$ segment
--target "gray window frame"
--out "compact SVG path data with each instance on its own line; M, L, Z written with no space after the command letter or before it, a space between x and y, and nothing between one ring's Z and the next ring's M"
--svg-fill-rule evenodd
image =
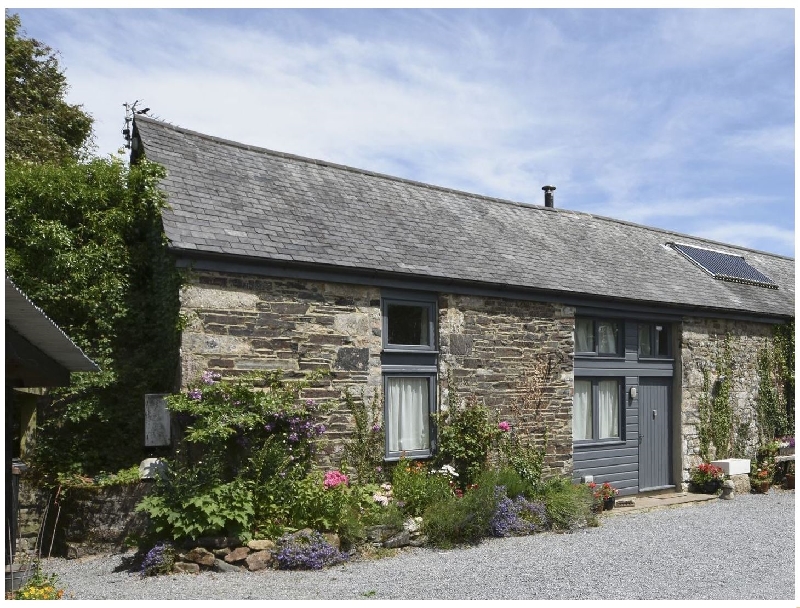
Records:
M672 328L670 324L666 323L643 321L636 321L637 352L637 357L642 360L650 360L652 359L665 360L673 359L671 337ZM641 352L641 343L639 338L640 334L640 326L645 325L649 327L651 345L655 345L655 337L658 332L656 330L656 325L660 325L664 328L662 332L666 343L667 351L666 355L653 354L644 356Z
M388 450L388 407L387 398L388 377L421 377L429 379L429 448L424 450L405 451L405 456L409 458L423 459L432 457L436 449L436 427L434 423L434 417L438 407L438 294L397 291L387 289L381 292L382 364L382 386L384 398L383 416L384 422L384 457L386 461L396 461L403 457L403 453ZM391 304L425 307L428 311L428 329L429 343L425 345L408 345L392 344L388 342L388 309Z
M399 460L404 457L411 459L424 459L432 457L436 448L436 427L434 418L437 410L437 397L438 391L436 371L385 371L382 375L384 402L383 412L384 422L384 460L390 462ZM418 378L426 378L429 382L428 404L429 426L429 445L427 449L418 450L394 451L389 451L388 440L388 379L397 377Z
M579 320L584 321L591 321L593 325L594 351L577 351L577 339L574 338L575 349L575 356L580 357L597 357L611 359L617 358L619 359L624 358L624 344L625 324L623 320L614 318L598 317L576 316L575 320L574 337L577 331L577 324ZM599 352L599 337L598 322L612 323L617 325L616 352L612 354Z
M626 406L625 393L625 378L616 376L576 376L573 381L587 381L591 383L592 432L592 438L577 440L573 438L573 445L582 447L586 446L597 445L626 444L625 419L625 410ZM618 425L620 436L609 438L599 438L599 383L602 381L608 381L613 380L617 382L618 388Z
M382 346L385 353L389 351L410 353L417 352L437 352L438 337L436 332L437 326L437 310L438 298L434 295L421 294L407 295L398 295L391 294L381 296ZM389 337L388 326L388 309L391 304L427 308L428 312L428 330L429 344L423 345L412 345L392 344L388 342Z

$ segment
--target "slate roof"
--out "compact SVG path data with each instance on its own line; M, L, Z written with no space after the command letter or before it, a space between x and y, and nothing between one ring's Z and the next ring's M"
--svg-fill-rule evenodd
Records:
M574 295L586 295L634 302L782 317L794 316L794 259L570 210L513 202L443 188L215 138L138 115L134 131L147 158L165 166L168 173L162 185L170 205L163 218L166 234L175 252L223 254L259 260L320 265L341 270L358 269L389 273L401 277L427 277ZM778 290L717 280L665 244L674 242L740 255L779 286Z

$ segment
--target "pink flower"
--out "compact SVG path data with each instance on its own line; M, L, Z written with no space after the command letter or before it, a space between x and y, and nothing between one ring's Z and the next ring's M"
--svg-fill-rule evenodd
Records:
M342 484L347 484L349 480L346 475L337 470L336 470L326 472L323 484L326 489L332 488Z
M511 428L510 424L506 421L502 421L498 424L498 428L502 431L504 432L508 432L512 429Z

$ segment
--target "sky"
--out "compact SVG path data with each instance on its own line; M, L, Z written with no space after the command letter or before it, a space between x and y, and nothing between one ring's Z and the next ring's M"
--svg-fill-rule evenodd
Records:
M24 32L57 50L70 87L68 101L81 104L95 119L97 155L114 154L123 144L124 104L136 101L154 118L209 135L460 190L532 204L543 204L542 185L556 185L554 205L794 257L795 27L792 9L580 9L453 10L103 9L8 9L20 15Z

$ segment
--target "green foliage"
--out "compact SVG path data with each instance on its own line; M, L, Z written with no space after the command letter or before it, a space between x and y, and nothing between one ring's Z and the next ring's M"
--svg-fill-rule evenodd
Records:
M19 16L6 13L5 49L5 162L31 161L37 163L52 162L56 163L80 158L84 156L91 141L92 118L78 105L67 104L66 97L68 86L65 77L60 68L56 52L37 40L24 37Z
M544 464L545 448L537 446L523 440L512 431L502 437L500 443L500 450L508 466L515 471L517 475L531 485L536 486L540 483ZM546 429L543 433L545 445L547 438ZM509 493L509 497L515 497Z
M463 406L459 404L452 381L450 385L448 410L436 416L438 431L438 452L435 459L437 465L448 464L453 466L459 474L458 483L462 490L474 482L487 465L490 453L499 436L500 432L488 409L473 395L468 396Z
M793 318L790 322L775 327L773 339L776 373L779 383L782 387L783 397L786 413L786 421L787 433L795 427L795 323Z
M715 451L714 456L719 459L729 458L734 448L733 434L736 423L731 402L731 392L733 379L731 337L728 333L724 338L721 351L716 355L714 363L714 373L717 380L712 384L710 380L711 376L708 369L702 369L703 385L698 404L698 415L699 419L698 430L700 445L700 456L705 461L710 460L712 456L710 448L714 445Z
M348 410L352 413L355 425L355 429L344 445L344 456L341 467L354 471L355 478L360 483L375 483L381 481L383 476L384 435L381 423L381 406L377 391L368 403L362 392L360 399L355 399L349 391L345 391L345 403Z
M475 543L490 535L490 523L497 507L498 499L493 482L495 478L491 471L477 477L477 485L468 491L460 498L452 497L432 503L423 514L423 529L432 545L445 548L463 544Z
M231 482L218 485L205 490L187 494L177 491L177 485L159 494L153 494L146 497L137 505L136 510L147 512L157 534L170 536L173 540L186 539L196 539L202 536L221 534L238 537L242 540L248 540L251 536L254 513L253 506L253 495L248 483L238 479Z
M185 429L183 453L171 464L168 478L157 486L157 492L140 503L140 509L150 513L158 533L177 539L190 535L202 536L223 531L241 536L279 536L286 528L298 523L336 530L347 509L336 498L336 493L323 494L318 478L305 479L311 469L314 439L324 432L324 426L314 420L325 412L314 401L301 399L301 392L319 375L297 382L284 381L279 371L263 376L252 375L222 382L218 374L207 371L183 393L168 397L168 406L176 415L176 423ZM216 508L209 500L219 500Z
M758 392L756 400L756 421L759 443L763 445L778 437L792 432L794 424L794 320L790 323L774 327L772 342L758 353L757 367L758 371Z
M530 498L536 495L536 486L526 479L521 476L515 469L508 467L504 467L499 469L491 469L484 472L478 481L478 485L489 485L495 487L505 487L505 494L510 498L515 498L519 496Z
M449 476L441 473L429 473L423 462L412 462L402 459L395 467L392 473L392 486L394 499L404 504L403 508L410 516L421 516L428 506L438 501L443 500L453 495Z
M101 487L128 485L136 484L140 482L139 465L134 465L128 468L119 470L117 473L112 473L100 472L94 479L95 484Z
M575 484L567 477L555 477L549 479L542 484L537 497L545 503L548 518L553 528L557 530L572 530L587 524L592 518L593 497L591 488L584 484Z
M118 160L94 160L86 164L66 163L60 166L9 163L6 167L6 271L15 284L69 335L101 368L101 373L73 373L71 386L53 391L53 402L42 410L33 463L53 477L58 473L75 472L93 476L103 470L116 470L140 459L140 440L144 432L143 394L171 391L177 366L179 341L178 322L180 276L166 250L160 219L164 201L156 185L164 174L162 167L145 162L130 168Z
M337 532L340 524L345 518L349 505L350 492L345 483L328 489L323 486L323 475L319 472L314 472L295 484L290 514L293 527L302 528L311 528L316 530Z

